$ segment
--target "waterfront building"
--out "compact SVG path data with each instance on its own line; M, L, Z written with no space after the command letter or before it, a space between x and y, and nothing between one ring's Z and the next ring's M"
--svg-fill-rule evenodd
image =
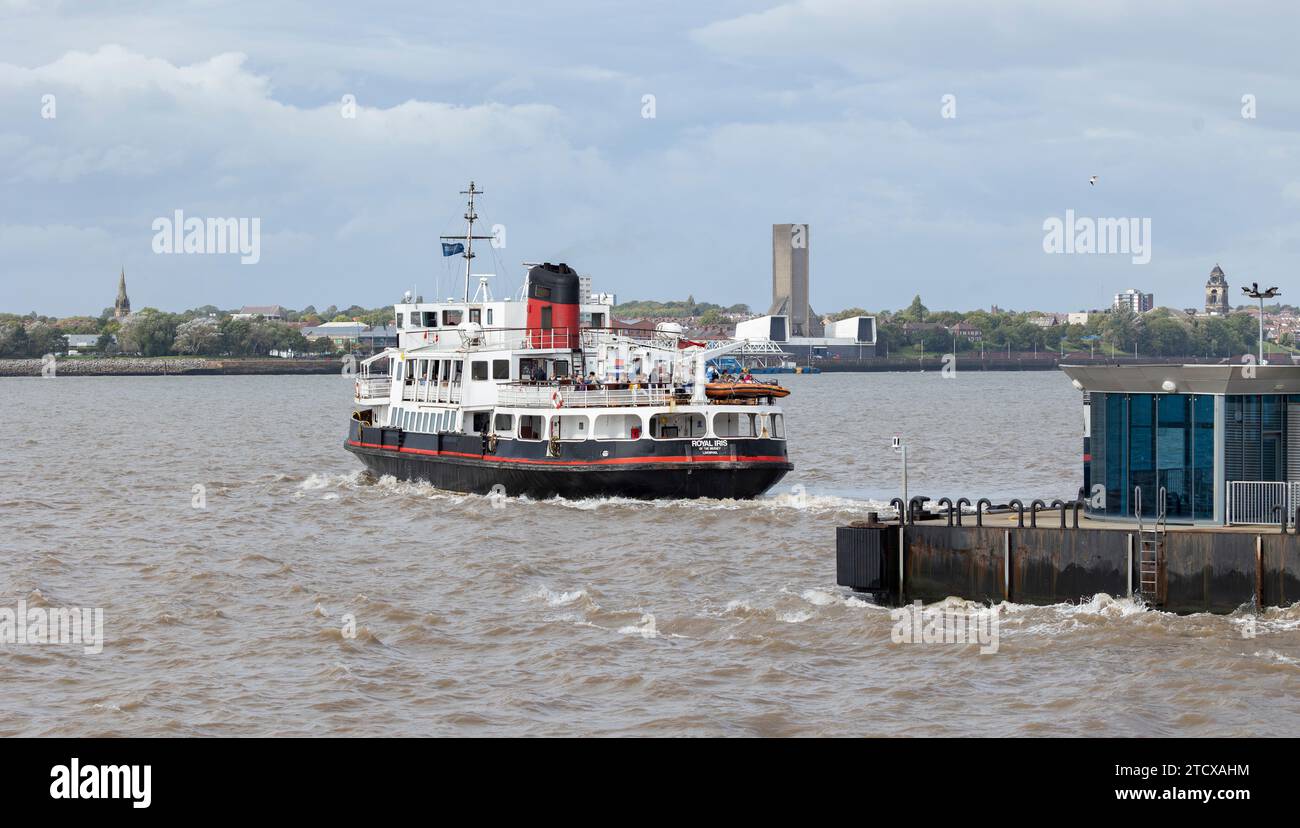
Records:
M789 333L791 326L786 315L767 315L739 322L735 328L735 338L771 342L781 347L789 356L806 361L827 358L863 359L875 356L877 332L875 316L856 316L836 321L824 329L825 336L794 336Z
M1113 307L1118 310L1125 309L1137 314L1152 310L1154 306L1153 293L1143 293L1136 289L1131 288L1114 296Z
M810 306L810 274L809 270L810 228L808 224L773 224L772 229L772 278L773 300L767 316L783 316L788 319L790 336L798 337L822 337L824 333L820 318Z
M124 268L120 272L119 285L117 295L114 305L114 318L120 321L131 315L131 308L130 301L127 295L125 281Z
M1231 310L1229 302L1229 287L1225 275L1217 262L1211 272L1205 288L1205 314L1213 316L1227 316Z
M1164 365L1092 366L1064 365L1062 369L1084 395L1084 481L1088 515L1110 519L1136 519L1138 491L1145 519L1155 517L1163 488L1168 522L1205 524L1276 523L1284 515L1291 518L1300 504L1300 365Z
M245 319L251 319L259 317L269 320L278 321L283 321L286 315L285 309L278 305L272 305L270 306L244 306L239 312L232 314L232 319L238 320Z
M314 341L327 337L339 348L360 350L369 353L374 353L389 347L397 347L399 335L395 326L370 326L357 322L331 322L316 326L303 328L302 333L307 340Z
M963 339L972 342L978 341L982 339L982 332L977 326L965 321L961 321L948 328L948 332L955 337Z
M91 352L98 350L99 340L99 336L95 334L65 334L64 338L67 343L67 353L71 356Z

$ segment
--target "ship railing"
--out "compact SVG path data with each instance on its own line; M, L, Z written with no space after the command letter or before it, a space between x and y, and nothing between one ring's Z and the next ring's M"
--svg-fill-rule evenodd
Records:
M573 350L579 347L578 329L566 328L543 329L519 328L483 328L472 330L459 329L451 330L429 330L428 334L437 336L439 342L447 342L446 336L459 337L453 341L468 349L498 350L555 349ZM423 341L429 345L435 342L426 335Z
M1300 501L1300 481L1228 481L1226 519L1227 525L1270 525L1293 524Z
M413 379L403 384L402 395L402 401L433 403L459 403L461 398L461 382L420 379Z
M688 399L684 393L667 385L632 384L618 388L603 387L583 388L550 384L509 383L497 385L497 403L503 406L549 408L623 407L632 406L663 406L673 402L685 403Z
M589 347L617 340L632 340L640 343L656 345L663 347L675 347L679 341L687 338L682 334L637 328L615 327L589 327L580 329L581 340L584 347Z
M590 349L598 345L624 340L665 348L676 348L681 335L634 328L502 328L454 329L414 328L405 330L408 347L419 347L423 345L438 345L445 348L448 342L472 350L498 350L556 349L571 350L582 348Z
M368 400L388 398L391 390L392 378L386 374L369 374L356 377L355 383L355 397L359 400Z

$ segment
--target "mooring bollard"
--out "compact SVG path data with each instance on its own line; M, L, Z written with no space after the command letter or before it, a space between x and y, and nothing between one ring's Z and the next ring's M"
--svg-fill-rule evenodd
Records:
M1010 501L1010 505L1014 506L1017 510L1018 516L1018 528L1024 528L1024 504L1018 499L1014 499Z
M1031 502L1031 528L1037 528L1036 515L1040 508L1045 509L1047 505L1042 499L1036 499Z
M983 511L985 506L992 507L992 502L986 498L980 498L976 504L976 527L983 527Z
M898 520L901 525L907 523L905 511L906 506L901 498L892 498L889 502L891 507L895 509Z
M942 506L946 504L946 509L947 527L953 527L953 504L950 498L944 497L937 500L938 504Z
M963 503L966 507L971 505L969 499L963 497L956 500L956 524L958 527L962 526Z
M1067 505L1063 500L1055 499L1050 503L1050 508L1056 509L1059 505L1060 515L1060 529L1064 530L1067 528L1066 519L1066 513Z
M910 499L908 506L909 523L916 523L916 514L923 514L923 504L926 502L927 498L923 496L915 496Z

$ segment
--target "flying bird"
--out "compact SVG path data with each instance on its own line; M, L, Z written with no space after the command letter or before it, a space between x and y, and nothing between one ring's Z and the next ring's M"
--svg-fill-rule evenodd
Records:
M1098 179L1098 175L1094 175L1090 177L1089 181L1090 185L1096 186L1095 185Z

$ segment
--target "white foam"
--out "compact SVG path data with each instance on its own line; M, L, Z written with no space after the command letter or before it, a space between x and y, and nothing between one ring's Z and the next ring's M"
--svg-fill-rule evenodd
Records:
M587 596L586 590L581 589L572 591L554 592L546 586L542 586L531 595L542 599L550 606L555 607L569 605Z
M836 597L828 593L821 590L810 589L804 591L801 595L803 600L816 606L827 606L836 602Z
M1268 659L1278 663L1293 666L1300 666L1300 659L1284 655L1272 650L1258 651L1252 654L1255 657Z
M792 624L805 622L813 617L813 613L805 610L794 611L783 613L778 616L779 620L783 622Z
M624 626L617 631L624 635L638 635L644 639L650 639L657 638L659 634L657 630L655 616L647 613L642 615L640 623L637 625Z

